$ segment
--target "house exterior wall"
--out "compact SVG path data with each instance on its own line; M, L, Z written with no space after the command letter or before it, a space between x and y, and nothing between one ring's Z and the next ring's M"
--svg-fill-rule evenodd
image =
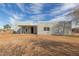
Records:
M19 27L19 30L18 28L17 33L22 34L26 34L31 33L30 27Z
M38 23L37 30L37 34L38 34L51 35L52 33L52 23ZM44 29L45 27L49 27L49 31L45 31Z
M51 23L53 22L45 23L39 23L38 26L38 34L53 35L71 35L71 21L66 22L62 21L58 22ZM50 29L50 31L44 31L44 27L49 27Z
M19 27L18 25L18 28L17 33L24 34L36 34L49 35L71 35L71 21L61 21L57 22L38 22L38 24L34 26L35 25L29 25L31 26L27 25L22 25ZM49 28L49 30L44 30L44 28ZM33 33L30 31L32 31L31 27L33 27Z
M17 29L17 33L21 34L36 34L37 30L37 27L36 26L20 26L18 30ZM32 33L32 29L31 28L33 27L33 33Z

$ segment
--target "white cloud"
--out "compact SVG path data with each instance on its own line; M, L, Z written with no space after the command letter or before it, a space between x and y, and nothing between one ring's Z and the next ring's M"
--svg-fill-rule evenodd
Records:
M71 21L72 19L72 17L60 16L57 17L49 21L51 22L52 21L58 21L56 22L63 21Z
M8 20L10 24L14 24L16 21L20 20L23 16L23 14L19 14L13 13L5 9L2 9L2 11L8 15L9 15L9 20Z
M54 9L51 9L50 14L50 15L54 15L54 16L61 13L66 11L70 9L73 10L76 8L78 8L79 4L75 3L64 3L66 4L62 4L62 6L57 8L53 10ZM68 11L68 13L70 12L72 11Z
M16 20L14 18L10 17L10 21L9 19L10 24L15 24Z
M11 24L13 24L18 20L20 20L23 16L23 14L21 13L17 14L19 13L15 13L10 10L5 9L5 8L2 8L1 11L2 11L8 15L9 15L9 20L7 21ZM3 7L5 7L6 4L1 4ZM9 4L7 4L9 7L11 7L11 5Z
M36 21L40 21L44 20L45 16L44 14L40 14L38 15L34 15L30 17L31 20Z
M13 14L10 18L9 22L11 23L9 24L14 24L18 21L20 21L23 15L22 14L18 16L19 15Z
M51 10L51 11L50 15L54 15L54 16L68 10L71 9L71 10L61 15L57 16L53 19L50 21L61 21L66 20L67 21L72 20L72 17L71 16L67 16L66 18L66 14L67 15L75 10L76 8L79 8L78 5L79 7L79 4L75 3L77 4L73 3L66 4L68 3L64 4L62 4L62 6L55 9L56 10Z
M40 20L44 20L45 16L45 14L41 14L42 10L43 6L45 5L41 3L32 3L29 5L31 6L26 9L24 5L25 4L19 3L19 4L15 4L21 9L21 11L25 13L26 12L33 14L38 14L40 15L34 15L30 17L31 20L40 21ZM64 4L62 4L62 6L55 9L51 9L50 14L48 15L53 16L54 16L63 12L66 10L70 9L74 9L73 10L79 6L79 4L75 3L77 4L73 3L66 4L68 3ZM10 23L15 24L13 23L19 20L23 17L23 14L15 14L9 11L4 8L4 9L1 10L3 11L9 15L11 16L10 19ZM56 18L60 19L64 19L62 18L64 17L58 16ZM68 11L68 12L63 15L65 15L71 12L72 11ZM5 7L5 4L0 4L4 7ZM8 6L10 6L9 4ZM26 6L27 6L27 5L26 4ZM60 18L58 18L58 17L59 17ZM40 14L39 14L39 13L40 13Z
M9 22L11 25L12 29L16 29L16 22L21 21L19 20L23 17L19 17L18 15L14 14L9 18ZM21 14L20 16L22 16Z
M16 4L22 12L25 12L24 5L25 4L19 3Z
M30 13L35 14L39 14L37 15L33 15L29 18L34 21L39 21L44 20L45 16L45 14L42 14L42 9L44 4L38 3L34 3L29 5L31 5L30 9L29 7Z
M16 4L21 9L22 12L24 12L24 13L26 12L31 14L39 14L39 15L33 15L30 17L31 20L33 20L33 21L39 21L39 20L43 20L44 19L44 15L43 14L39 14L39 13L41 13L41 11L44 4L41 4L41 3L32 3L30 4L30 7L26 8L27 5L26 6L24 6L24 4ZM25 8L24 7L25 7Z
M66 3L62 5L61 10L74 9L72 8L78 7L79 4L75 3Z
M0 4L2 7L5 7L0 10L2 11L8 15L9 15L9 19L8 22L13 25L18 21L20 21L22 19L23 15L22 13L18 13L20 14L12 12L12 10L9 10L5 9L6 5L6 4ZM11 5L9 4L7 4L8 7L11 7Z
M30 9L32 13L36 14L41 13L42 9L42 8L44 4L38 3L34 3L36 4L29 4L31 5Z
M24 4L20 3L18 4L16 4L20 9L22 12L32 13L31 14L33 13L34 14L42 13L41 12L43 5L44 4L38 3L32 3L31 2L30 7L26 8L27 4L25 7Z
M26 13L31 13L29 9L30 8L26 9L23 3L19 3L17 4L16 4L23 13L28 12Z
M60 16L58 17L57 17L49 21L63 21L67 18Z
M17 17L19 16L15 14L14 13L12 17L17 20L21 19L19 18L21 17Z

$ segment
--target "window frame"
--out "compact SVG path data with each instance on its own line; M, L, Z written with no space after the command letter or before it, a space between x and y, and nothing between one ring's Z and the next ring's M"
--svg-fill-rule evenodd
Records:
M50 27L44 27L44 31L50 31Z

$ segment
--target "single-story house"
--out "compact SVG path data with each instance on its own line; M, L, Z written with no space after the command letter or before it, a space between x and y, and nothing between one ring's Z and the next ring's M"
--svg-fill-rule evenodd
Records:
M71 35L73 33L79 33L79 9L75 10L65 16L67 17L71 17L72 19L71 21L70 18L67 18L65 21L63 18L59 18L63 20L64 21L44 21L36 22L36 23L33 21L19 21L15 23L15 28L14 29L17 33L22 34L38 34L51 35ZM56 20L56 19L55 18L55 20ZM69 21L68 22L68 20L69 20Z
M71 35L71 21L59 21L51 22L43 21L35 23L32 21L26 21L28 22L24 21L25 22L21 21L22 22L18 21L20 22L16 22L16 28L15 28L17 33L22 34L37 34L50 35Z

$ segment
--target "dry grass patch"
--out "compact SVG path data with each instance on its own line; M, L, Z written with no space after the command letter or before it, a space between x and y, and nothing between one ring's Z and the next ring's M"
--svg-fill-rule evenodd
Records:
M30 35L26 35L20 34L22 35L16 34L11 34L13 35L9 34L7 35L3 34L5 35L0 35L0 55L3 56L51 56L56 55L54 56L63 55L69 55L67 56L72 55L77 56L78 55L79 57L79 38L77 37L62 36L53 36L47 35L49 36L45 35L34 35L28 34Z

